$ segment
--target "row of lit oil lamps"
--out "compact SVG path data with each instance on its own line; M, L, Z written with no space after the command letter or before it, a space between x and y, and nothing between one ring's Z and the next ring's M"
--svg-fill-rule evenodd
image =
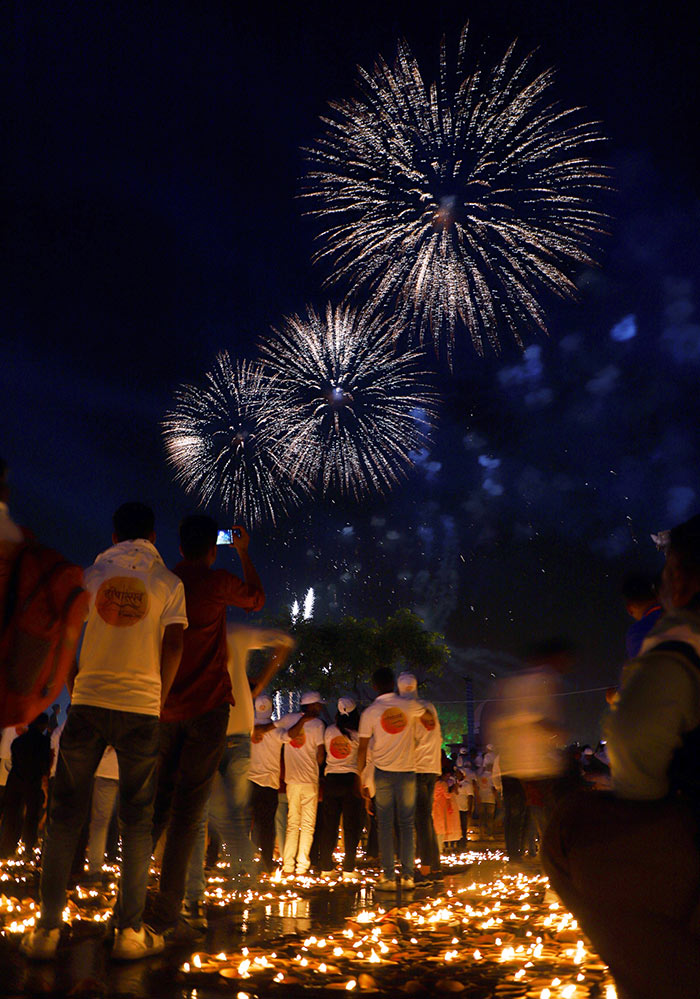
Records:
M430 977L430 987L445 993L461 993L476 969L498 966L498 978L523 988L515 994L550 999L577 999L588 995L591 984L598 983L606 999L615 999L615 988L604 966L588 949L574 918L562 910L542 875L504 874L487 883L441 891L437 895L387 910L380 906L351 918L343 930L323 937L300 937L294 956L287 953L291 938L285 938L285 952L243 947L238 953L195 953L181 968L182 975L194 983L198 976L215 974L245 984L247 980L345 991L382 992L380 971L409 962L413 969L440 965L445 974L440 978ZM323 879L306 876L290 884L278 871L257 889L225 889L221 871L209 879L207 903L223 907L233 902L268 903L276 899L293 914L300 890L333 886L341 875ZM111 900L116 891L116 868L104 869L115 877L103 890L78 888L69 900L63 915L64 921L83 920L99 923L111 918ZM3 933L18 934L34 927L39 908L33 899L1 894L0 919ZM443 857L443 866L452 871L482 861L503 859L499 852L470 853ZM26 881L22 860L3 864L0 881ZM400 984L405 993L423 991L426 981L411 976ZM357 878L370 888L373 876L362 870ZM432 945L433 954L420 949Z
M487 884L446 891L436 897L387 910L380 907L351 918L343 930L320 937L307 936L289 951L293 938L285 938L276 950L243 947L239 953L195 954L180 969L191 981L202 975L216 974L243 984L275 984L350 991L382 992L381 968L406 968L409 975L399 986L404 993L422 992L428 983L418 970L439 971L430 975L430 987L442 993L461 993L478 969L492 969L499 980L520 988L510 993L549 999L576 999L589 995L591 986L598 983L606 999L615 999L615 988L604 966L587 947L574 918L554 900L542 901L548 885L544 876L505 875Z

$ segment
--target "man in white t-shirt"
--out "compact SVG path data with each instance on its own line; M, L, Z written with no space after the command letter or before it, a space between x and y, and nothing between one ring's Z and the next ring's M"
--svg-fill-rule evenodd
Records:
M426 713L421 701L404 698L394 692L394 676L392 670L382 666L373 673L372 682L378 695L375 700L361 715L359 733L358 771L364 772L369 744L372 739L379 846L383 877L376 886L378 891L392 891L396 888L394 861L394 810L398 816L402 888L409 891L414 887L416 779L415 766L415 722Z
M269 695L261 695L255 699L255 724L252 739L249 775L254 833L260 846L264 870L269 873L272 869L275 838L275 817L278 804L278 793L280 785L282 747L289 737L284 729L276 726L271 720L273 705Z
M442 735L437 711L431 703L422 701L425 712L415 724L416 807L415 812L416 848L421 860L421 868L415 878L417 883L429 885L441 877L440 854L433 819L433 803L436 780L442 772ZM417 679L412 673L404 672L398 677L397 686L400 697L417 701Z
M319 769L325 755L324 739L325 725L319 717L324 702L318 692L305 692L301 698L302 713L285 717L280 720L281 727L287 727L289 722L294 723L288 729L289 741L285 741L284 758L288 805L287 825L283 858L283 872L286 876L307 874L310 866L310 853L313 840L318 803Z
M120 810L123 861L115 915L116 929L113 957L127 961L162 951L165 941L142 924L152 844L152 826L158 752L160 713L179 665L187 620L183 583L166 568L155 546L154 512L141 503L125 503L114 514L113 546L102 553L85 573L85 584L90 594L90 604L77 673L72 689L72 707L62 734L48 828L42 857L41 916L38 927L24 938L22 948L26 956L42 959L53 957L58 944L68 878L77 840L88 809L94 775L107 745L115 747L120 773Z

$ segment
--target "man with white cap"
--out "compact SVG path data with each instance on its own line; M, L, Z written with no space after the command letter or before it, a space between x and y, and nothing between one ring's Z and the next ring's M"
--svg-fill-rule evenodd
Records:
M343 880L352 880L355 870L357 849L364 821L364 808L358 774L359 726L359 714L355 701L349 697L342 697L338 700L335 724L327 727L324 738L326 754L326 763L323 787L320 864L323 876L333 876L333 852L337 843L340 820L342 814L344 847Z
M416 779L415 768L415 723L426 712L420 701L404 698L394 692L394 674L389 667L381 667L373 673L372 681L378 695L375 700L361 715L359 733L358 769L361 774L365 768L370 740L372 740L380 857L384 875L375 888L379 891L395 891L394 844L394 811L398 816L402 889L410 890L414 888Z
M431 703L422 701L425 712L415 724L416 805L415 812L416 846L421 862L421 869L416 875L416 883L430 885L440 873L440 855L433 820L433 804L435 784L442 771L442 740L440 723L436 709ZM397 686L401 698L417 700L417 679L412 673L404 672L398 677Z
M293 727L288 729L289 740L284 745L285 776L287 787L288 808L287 825L283 858L283 872L286 876L307 874L310 866L310 852L313 840L318 802L319 776L319 767L324 758L324 724L319 717L324 702L317 691L303 693L301 700L301 715L288 716L280 721L284 727L293 722Z
M252 738L249 778L251 785L251 801L254 832L261 850L263 866L268 873L272 869L275 838L275 816L278 803L278 794L280 783L282 746L289 737L284 729L275 726L271 719L273 708L272 699L267 695L261 695L255 699L255 725Z

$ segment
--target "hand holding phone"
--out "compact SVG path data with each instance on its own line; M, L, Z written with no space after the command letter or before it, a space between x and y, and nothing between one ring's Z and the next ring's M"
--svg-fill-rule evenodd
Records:
M217 540L216 545L227 545L234 544L234 539L241 539L241 528L235 526L234 528L218 531Z

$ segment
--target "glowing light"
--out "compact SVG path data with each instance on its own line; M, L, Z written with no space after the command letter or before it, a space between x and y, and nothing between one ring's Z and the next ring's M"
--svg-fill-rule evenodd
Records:
M307 151L310 162L303 193L311 214L321 220L320 247L314 259L331 265L331 280L349 286L356 297L369 294L375 306L385 308L397 333L418 329L421 340L430 337L451 356L455 327L461 321L480 353L486 340L496 347L500 328L508 327L518 343L523 323L544 327L544 311L537 297L540 290L574 298L577 291L569 275L570 267L593 262L594 244L606 222L606 215L592 206L592 196L608 185L608 171L588 158L592 146L601 140L597 125L581 121L577 109L563 109L554 95L554 70L534 74L531 55L518 62L514 43L492 70L467 69L467 28L460 38L455 74L443 42L438 82L427 83L406 41L400 41L393 66L378 57L372 71L360 70L356 95L333 103L324 120L325 132Z
M377 318L366 311L328 305L324 318L309 307L306 317L291 316L275 336L261 343L262 358L286 404L276 426L278 460L284 460L289 478L317 484L324 492L335 491L358 499L369 492L386 493L411 467L411 453L424 448L437 401L418 365L419 353L410 350L397 353L390 335ZM345 386L341 402L328 387L340 381Z
M242 362L233 364L227 351L217 356L213 369L207 373L202 386L184 385L175 392L175 405L163 420L163 435L168 461L175 467L175 477L189 493L195 493L204 505L218 502L234 517L248 527L254 527L266 522L276 523L279 517L288 513L309 490L300 471L291 483L279 461L276 432L280 424L281 399L278 385L258 365Z

